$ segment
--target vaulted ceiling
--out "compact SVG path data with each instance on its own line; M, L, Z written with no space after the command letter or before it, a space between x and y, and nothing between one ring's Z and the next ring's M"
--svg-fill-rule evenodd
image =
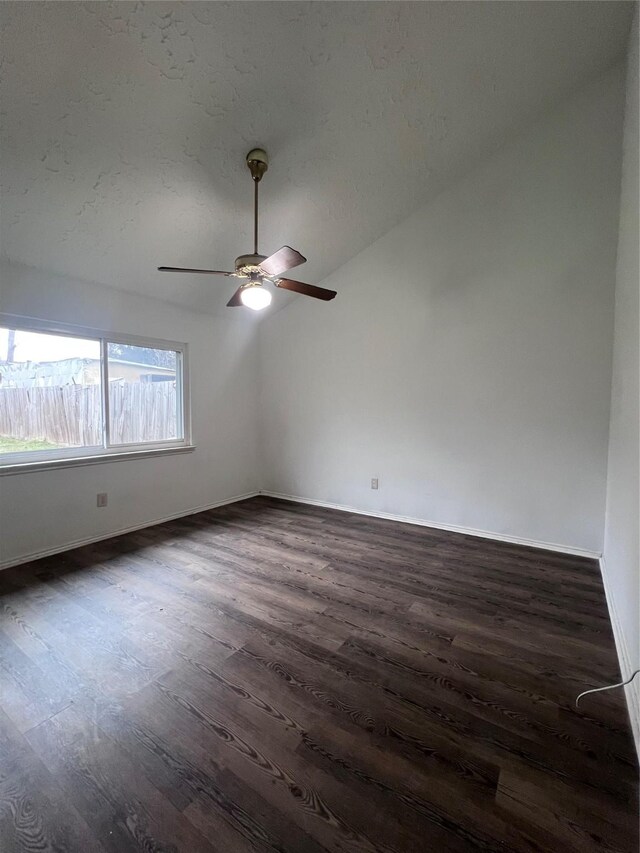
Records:
M234 256L251 250L252 185L243 157L255 144L266 147L272 162L262 185L261 249L266 255L287 242L310 258L297 276L315 283L379 237L532 119L622 57L633 4L612 2L361 2L113 3L3 2L0 11L4 26L2 177L3 201L2 252L14 261L219 313L233 289L227 279L163 275L155 271L158 264L233 268Z

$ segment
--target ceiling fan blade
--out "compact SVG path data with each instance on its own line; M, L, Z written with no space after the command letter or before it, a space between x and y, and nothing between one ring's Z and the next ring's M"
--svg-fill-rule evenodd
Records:
M260 267L268 276L276 276L294 267L306 262L306 258L294 249L288 246L284 246L276 252L261 262Z
M158 267L158 271L167 272L188 273L209 274L227 276L233 275L232 273L223 271L203 269L179 268L162 266L164 267Z
M231 298L227 303L227 307L239 307L243 305L243 304L240 298L240 295L245 285L241 285L236 291Z
M280 279L276 282L276 286L291 291L326 301L333 299L336 295L336 291L331 290L297 281L288 279Z

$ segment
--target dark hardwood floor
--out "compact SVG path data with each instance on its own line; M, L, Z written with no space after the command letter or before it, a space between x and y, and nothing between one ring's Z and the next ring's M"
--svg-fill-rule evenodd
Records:
M617 680L619 673L598 569L595 561L258 497L0 573L0 849L4 851L97 851L343 853L347 851L544 851L566 853L638 850L638 782L635 754L622 694L599 694L574 707L575 694L588 687Z

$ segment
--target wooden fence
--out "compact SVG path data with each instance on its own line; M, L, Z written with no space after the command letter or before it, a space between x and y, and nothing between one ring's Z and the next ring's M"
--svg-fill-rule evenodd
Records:
M115 383L110 385L110 395L109 399L111 439L111 443L126 443L177 438L177 403L175 381L165 381L153 383Z
M59 446L93 446L102 444L101 389L98 385L84 386L68 385L61 387L41 387L29 389L0 389L0 435L17 439L46 441ZM167 381L154 383L114 383L109 389L110 424L111 442L115 444L171 439L177 437L177 404L175 383Z

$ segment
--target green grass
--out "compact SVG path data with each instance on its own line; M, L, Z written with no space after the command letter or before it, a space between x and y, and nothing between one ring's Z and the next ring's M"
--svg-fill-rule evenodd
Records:
M5 453L10 453L30 451L47 450L56 448L58 445L46 441L38 440L18 439L4 436L0 436L0 454Z

